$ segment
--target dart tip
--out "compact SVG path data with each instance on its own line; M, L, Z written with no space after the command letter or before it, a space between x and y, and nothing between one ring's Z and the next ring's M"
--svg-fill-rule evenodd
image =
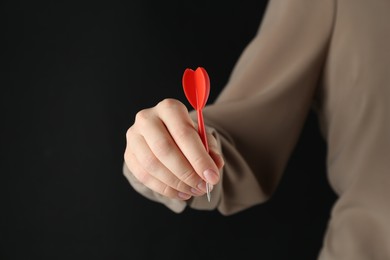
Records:
M210 193L211 189L210 188L210 184L208 183L206 183L206 187L207 195L208 202L212 201L211 200L211 196Z

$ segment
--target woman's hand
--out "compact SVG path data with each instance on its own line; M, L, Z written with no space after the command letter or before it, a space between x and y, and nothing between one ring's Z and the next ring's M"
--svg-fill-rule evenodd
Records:
M127 144L124 156L126 165L133 174L137 180L149 188L167 197L186 200L194 196L199 196L205 194L206 190L206 182L214 185L219 182L219 169L221 169L224 163L222 157L219 153L216 140L211 134L207 134L209 149L208 154L200 138L196 128L188 113L186 106L179 101L174 99L165 99L152 108L142 110L137 113L134 124L127 130Z

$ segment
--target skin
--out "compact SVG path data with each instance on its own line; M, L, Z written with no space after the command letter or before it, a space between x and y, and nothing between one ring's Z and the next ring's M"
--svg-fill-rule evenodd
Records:
M164 196L175 199L187 200L194 196L201 196L205 194L206 190L206 181L212 185L216 185L220 181L219 171L224 165L223 159L219 152L216 139L211 134L207 134L209 149L209 154L205 149L200 138L196 127L189 114L185 105L176 99L165 99L153 107L141 110L136 115L134 123L128 130L126 136L127 143L124 155L124 159L127 166L137 180L147 187Z

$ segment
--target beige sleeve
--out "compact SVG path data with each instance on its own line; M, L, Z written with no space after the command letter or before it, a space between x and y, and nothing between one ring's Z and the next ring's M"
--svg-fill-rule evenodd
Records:
M194 198L187 203L189 207L201 210L211 210L216 209L224 215L230 215L265 201L271 196L277 186L292 151L297 141L311 105L324 61L332 28L333 16L333 0L296 0L292 1L270 0L258 33L244 51L237 63L226 86L214 103L207 106L204 111L205 122L209 130L216 136L225 160L225 165L222 171L222 181L213 190L211 204L204 196ZM162 198L140 187L128 177L134 187L149 198L161 202L177 213L185 209L186 203Z

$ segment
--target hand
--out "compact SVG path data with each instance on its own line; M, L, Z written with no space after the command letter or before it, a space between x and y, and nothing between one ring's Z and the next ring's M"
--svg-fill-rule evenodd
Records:
M124 156L126 165L138 181L158 193L170 198L174 198L182 200L186 200L194 196L204 195L206 191L206 182L214 185L219 182L219 169L222 169L224 163L222 157L219 153L216 140L211 134L207 134L209 149L208 154L200 138L194 123L188 113L186 106L179 101L174 99L165 99L152 108L144 109L137 113L134 124L128 130L126 136L127 140L127 144Z

